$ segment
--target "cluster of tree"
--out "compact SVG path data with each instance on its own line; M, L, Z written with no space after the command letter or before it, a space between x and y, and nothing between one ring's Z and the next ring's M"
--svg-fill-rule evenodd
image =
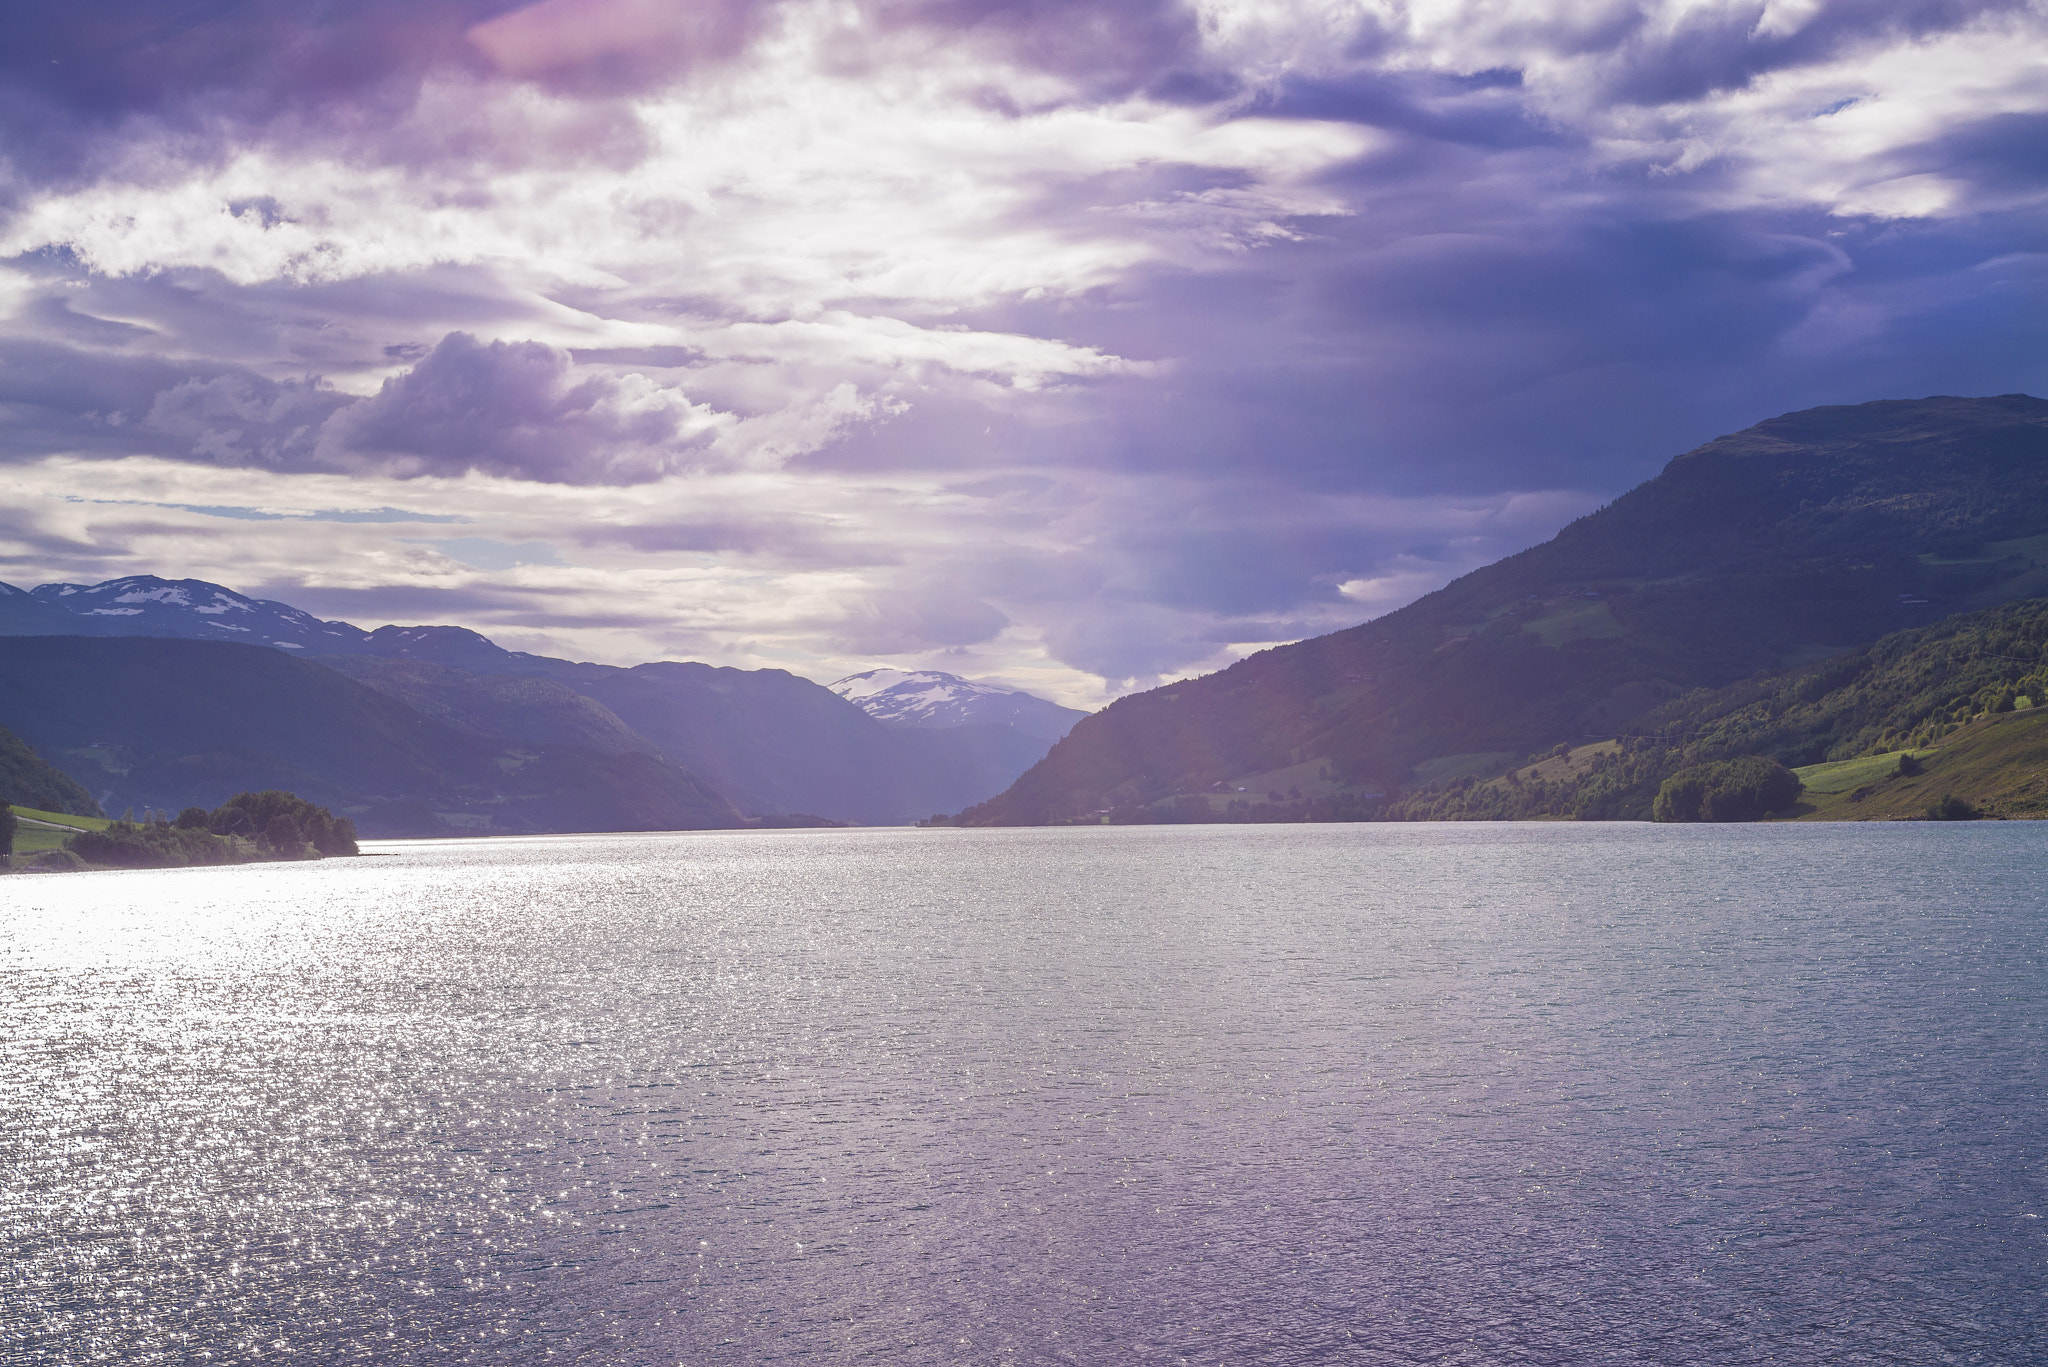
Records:
M1663 780L1652 807L1653 820L1664 822L1748 822L1789 809L1797 802L1803 786L1797 776L1783 765L1763 757L1752 756L1734 760L1690 766Z
M66 839L66 847L89 864L123 868L156 868L239 863L262 859L295 859L359 853L352 821L284 791L241 792L211 812L199 807L186 808L174 819L119 820L102 831L85 831Z
M1686 761L1663 745L1624 740L1617 750L1595 756L1548 778L1521 778L1519 766L1497 781L1470 776L1402 794L1384 806L1382 820L1519 820L1549 818L1588 820L1648 820L1660 784ZM1551 756L1535 755L1524 763L1533 763Z
M88 864L116 868L161 868L246 863L255 856L235 842L200 830L180 829L160 821L136 822L117 820L104 830L82 831L66 839L65 847Z
M182 811L172 824L186 830L202 829L218 836L240 836L281 857L296 857L308 844L320 855L354 855L359 853L354 822L286 791L267 790L239 793L211 812L193 806Z
M1167 803L1150 806L1118 808L1108 813L1109 824L1282 824L1355 822L1376 819L1383 800L1378 794L1339 793L1325 796L1260 803L1232 798L1220 812L1213 809L1207 798L1186 795Z
M0 860L11 854L18 823L10 804L0 801Z

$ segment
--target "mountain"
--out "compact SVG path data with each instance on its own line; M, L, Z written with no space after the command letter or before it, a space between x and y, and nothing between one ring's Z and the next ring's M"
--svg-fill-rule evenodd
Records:
M642 752L608 753L577 745L521 745L470 733L324 667L274 649L214 641L66 636L12 638L0 656L0 714L43 756L91 789L108 809L211 807L238 791L280 788L354 817L366 835L424 833L450 826L493 831L631 830L721 828L743 824L727 799L678 764Z
M0 727L0 802L39 810L85 816L101 816L101 810L86 790L68 775L51 765L18 737L4 727Z
M308 657L346 655L418 660L485 672L515 671L544 658L504 650L477 633L453 626L384 626L370 632L347 622L323 620L281 602L252 598L216 584L193 579L171 580L139 574L92 585L51 583L26 591L0 583L0 635L81 635L213 640L268 646Z
M749 815L806 813L859 824L904 824L931 813L957 809L1000 790L1044 753L1050 741L988 724L918 732L887 728L830 691L787 671L738 669L683 662L659 662L626 668L499 653L503 660L477 656L477 662L522 673L482 673L414 660L365 657L324 657L317 661L464 730L532 744L569 740L598 749L647 751L673 759L715 787Z
M1501 770L1522 754L1619 734L1682 693L1793 667L1972 608L2048 593L2048 403L2027 395L1881 402L1787 414L1676 457L1659 475L1541 545L1474 572L1398 611L1358 627L1256 654L1216 674L1127 697L1082 722L1006 792L956 818L966 824L1022 824L1146 813L1167 802L1317 802L1354 811L1383 794Z
M527 745L579 747L606 754L653 753L658 748L601 704L554 679L521 674L478 674L452 666L414 659L367 656L322 656L315 662L408 704L425 715L473 736L498 738Z
M5 634L135 636L222 640L262 645L308 654L335 653L369 635L346 623L324 621L284 604L250 598L217 585L195 580L165 580L152 576L131 576L90 586L65 583L44 584L26 593L10 588L0 600L0 628Z
M934 812L953 811L1003 790L1082 714L1016 691L935 674L896 677L934 680L953 700L930 699L923 711L907 704L886 724L834 691L785 671L736 669L668 661L622 669L505 650L477 632L453 626L384 626L370 631L197 580L168 580L145 574L94 585L48 584L27 592L0 584L0 635L120 636L225 641L263 645L319 662L462 733L527 747L571 747L609 755L639 753L666 759L709 782L751 815L807 813L859 824L903 824Z
M848 676L826 686L886 726L935 730L970 725L1007 726L1023 735L1044 740L1048 745L1064 736L1087 713L1059 705L1011 687L971 681L949 673L934 671L906 671L883 668Z

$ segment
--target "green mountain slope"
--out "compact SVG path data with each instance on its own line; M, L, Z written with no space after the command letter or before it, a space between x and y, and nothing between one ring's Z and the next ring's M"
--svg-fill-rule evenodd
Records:
M1928 801L1950 792L2004 815L2039 815L2030 803L2044 776L2024 741L2039 718L2048 718L2048 599L2029 599L1896 634L1816 664L1715 689L1698 690L1650 711L1619 738L1569 748L1539 760L1426 783L1384 805L1381 815L1398 819L1647 819L1661 781L1687 766L1757 755L1798 769L1809 784L1804 813L1838 820L1921 813ZM1885 800L1865 803L1881 787Z
M216 805L234 792L279 788L356 817L366 836L380 833L380 808L434 811L467 828L516 831L709 828L739 825L738 815L720 794L680 766L642 754L605 754L575 746L524 746L464 732L331 670L261 647L203 640L69 637L12 637L0 657L0 719L112 809Z
M91 794L69 776L48 763L27 744L4 727L0 725L0 801L24 808L94 817L103 815Z
M1125 698L1082 723L1003 795L960 814L966 824L1027 824L1151 810L1174 797L1246 789L1249 803L1273 774L1315 774L1304 799L1340 804L1503 766L1517 755L1637 728L1648 712L1681 695L1814 659L1970 608L2048 592L2048 401L2018 396L1885 402L1788 414L1679 456L1658 476L1541 545L1475 572L1389 616L1343 632L1263 652L1216 674Z

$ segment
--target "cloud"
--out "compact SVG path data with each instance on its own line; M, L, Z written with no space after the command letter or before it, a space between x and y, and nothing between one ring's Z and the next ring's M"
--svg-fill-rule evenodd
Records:
M535 342L482 341L455 331L367 398L340 392L319 379L277 381L242 368L202 365L190 369L152 358L107 358L75 349L0 342L0 399L13 419L0 452L18 459L57 449L166 454L215 465L310 471L374 471L403 478L482 472L548 483L639 484L703 462L717 437L735 428L735 419L690 401L679 389L636 372L578 371L566 352Z
M185 381L157 393L141 423L146 430L171 440L192 458L216 464L305 468L314 462L316 442L327 419L353 401L312 384L268 383L249 375L226 374Z
M734 55L757 30L770 5L717 0L681 5L658 0L538 0L469 27L465 36L496 70L514 77L539 79L580 91L611 92L661 82L702 63Z
M975 645L991 640L1009 625L1009 619L994 606L952 589L928 586L920 588L862 595L839 620L826 623L832 646L851 655L898 656Z
M679 391L639 376L575 378L567 354L536 342L481 342L465 332L450 333L411 369L383 383L376 395L339 411L320 433L320 455L335 466L374 468L398 475L457 474L472 470L548 482L637 483L683 468L726 420L688 401Z
M830 675L882 660L1038 679L1078 700L1361 619L1535 539L1703 440L1787 409L1883 396L2039 390L2048 382L2048 273L2039 247L2047 26L2037 6L1940 0L1607 0L1359 6L1310 0L859 0L657 4L652 0L424 0L315 14L272 0L194 7L120 0L0 17L0 476L22 510L5 553L70 577L139 563L326 594L554 638L608 659L676 648ZM384 504L453 517L493 564L545 545L567 562L478 570L385 525L223 519L134 503L307 511Z

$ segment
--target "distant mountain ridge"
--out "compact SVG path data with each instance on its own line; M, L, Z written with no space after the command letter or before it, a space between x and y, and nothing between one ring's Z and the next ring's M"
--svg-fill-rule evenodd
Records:
M577 745L521 745L465 732L320 665L273 649L237 643L144 637L14 637L0 653L0 716L45 759L82 784L107 808L206 806L242 790L285 789L356 818L365 834L729 828L744 824L730 801L683 767L647 753L608 754Z
M910 671L882 668L851 675L831 683L826 687L887 726L936 729L968 725L1008 725L1023 734L1053 742L1062 737L1088 713L1056 704L1013 687L973 681L942 671Z
M1660 474L1542 544L1469 574L1404 608L1361 626L1261 652L1215 674L1126 697L1086 719L1003 794L958 815L964 825L1140 818L1164 804L1265 805L1365 814L1402 791L1491 772L1540 749L1623 733L1658 706L1685 693L1795 666L1957 613L2048 593L2048 402L2026 395L1886 401L1789 413L1675 457Z
M966 695L989 699L987 707L887 724L829 689L783 670L742 670L689 662L660 662L630 667L582 663L503 649L477 632L454 626L383 626L371 631L198 580L136 575L92 585L48 584L26 591L0 584L0 636L160 638L264 646L338 672L465 736L510 745L613 756L643 755L707 783L749 816L807 814L861 824L899 824L976 802L1008 786L1081 714L1026 694L957 680Z

